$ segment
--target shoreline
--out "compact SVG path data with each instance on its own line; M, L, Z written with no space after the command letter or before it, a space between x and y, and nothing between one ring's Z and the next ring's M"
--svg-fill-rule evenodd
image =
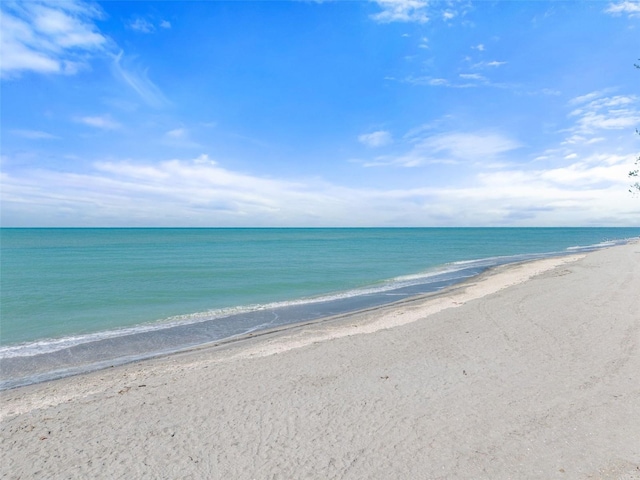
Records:
M548 259L569 257L635 241L630 239L607 241L601 244L573 247L561 252L534 253L500 257L492 257L443 265L408 282L398 277L396 286L365 287L340 294L328 294L324 296L266 305L240 313L192 322L175 322L141 325L110 331L98 332L78 336L88 338L80 342L74 337L49 340L45 339L27 344L6 347L23 349L48 343L69 345L38 353L10 355L0 359L3 368L0 374L0 392L31 385L88 373L114 367L228 343L322 322L418 300L450 291L502 267ZM266 328L258 323L249 329L250 321L270 315L279 319L275 326ZM222 325L236 325L239 332L220 335L218 332ZM401 300L389 301L386 293L403 296ZM161 347L157 347L155 338L159 338Z
M12 392L38 388L56 382L73 382L84 377L98 376L102 373L158 364L158 368L174 359L222 355L226 352L235 352L231 358L248 358L274 355L313 344L356 335L365 335L423 320L444 310L458 308L466 303L527 281L550 270L582 259L590 253L569 253L538 259L521 261L494 266L477 275L439 290L364 309L273 327L197 345L173 352L162 353L144 358L138 358L88 370L7 388L0 389L0 398ZM0 408L0 421L11 414ZM625 244L640 244L639 240ZM605 247L597 251L621 246ZM405 315L413 310L414 315Z
M270 337L314 325L335 322L351 317L398 308L403 308L415 303L450 295L459 289L493 275L505 269L548 261L552 263L559 259L571 259L581 257L587 252L610 247L594 247L586 247L586 252L575 252L569 251L561 253L535 254L536 258L513 261L483 267L481 272L454 282L446 286L424 293L409 295L401 299L341 313L288 323L269 328L261 328L251 331L183 347L146 354L121 356L92 363L34 374L28 377L4 379L0 379L0 393L18 388L45 383L113 368L190 352L222 347L255 338ZM468 263L482 263L493 259L482 259ZM112 338L119 339L128 337L119 335ZM190 324L177 326L189 328ZM14 359L6 358L10 363ZM441 274L435 274L436 279Z
M179 470L195 477L224 478L357 478L422 476L428 478L639 478L640 454L633 446L640 444L640 390L635 372L640 371L640 299L640 245L637 241L592 252L500 266L440 292L326 320L317 320L174 354L89 373L3 391L1 421L3 449L9 462L4 468L9 479L32 474L78 478L95 475L102 461L110 465L108 476L122 476L124 471L170 479Z

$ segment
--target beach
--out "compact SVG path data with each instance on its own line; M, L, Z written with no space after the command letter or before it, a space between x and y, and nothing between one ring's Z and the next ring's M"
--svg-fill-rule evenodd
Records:
M440 292L323 321L257 334L236 341L1 392L2 478L235 478L239 479L420 478L576 478L640 479L640 244L635 242L593 252L501 266Z

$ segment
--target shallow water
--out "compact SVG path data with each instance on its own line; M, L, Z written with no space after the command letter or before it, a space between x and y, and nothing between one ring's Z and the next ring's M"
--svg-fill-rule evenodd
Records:
M1 231L2 328L0 354L2 365L2 389L170 352L255 331L376 306L413 295L435 291L479 273L494 265L608 246L640 235L639 228L521 229L444 229L5 229Z

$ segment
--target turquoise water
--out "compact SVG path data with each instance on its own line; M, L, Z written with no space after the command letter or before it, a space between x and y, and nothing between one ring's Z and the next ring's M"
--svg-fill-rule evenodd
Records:
M161 332L169 327L215 321L216 335L208 333L206 340L272 326L276 323L254 313L268 310L281 323L280 308L296 306L297 310L289 310L287 323L365 306L376 294L378 303L394 301L393 292L403 287L402 296L440 288L430 284L434 278L458 281L494 264L589 248L640 236L639 228L518 228L514 229L474 228L412 228L404 229L1 229L0 298L1 311L0 358L33 357L115 336L124 337L149 331ZM329 309L315 311L318 304L332 304ZM155 348L145 344L146 355ZM243 326L231 328L232 323Z

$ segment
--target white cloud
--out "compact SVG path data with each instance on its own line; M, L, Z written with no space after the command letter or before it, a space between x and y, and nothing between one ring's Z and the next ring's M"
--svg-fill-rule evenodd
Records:
M493 172L483 172L478 175L476 184L468 188L451 189L450 193L456 196L460 207L479 214L483 209L487 217L501 219L509 224L519 224L539 226L550 225L616 225L627 226L640 224L640 216L626 191L627 184L625 174L627 166L633 155L605 155L596 155L564 167L534 170L506 169Z
M627 14L632 17L640 15L640 2L627 0L615 3L610 3L605 12L610 14L615 15Z
M469 6L459 2L454 5L458 8L453 10L454 2L433 2L429 0L369 0L379 6L381 11L370 16L377 22L382 23L402 22L426 23L432 18L439 18L445 22L449 22L455 18L464 16L467 12Z
M608 108L628 106L637 103L637 97L628 95L619 95L611 97L602 97L602 94L595 92L594 94L590 94L579 97L570 101L570 105L578 103L586 104L586 106L577 109L572 112L572 115L583 114L585 110L596 110L604 108Z
M449 81L445 79L441 78L431 78L427 80L427 84L433 86L442 86L449 85Z
M638 97L633 95L604 96L605 92L594 92L572 99L568 104L572 106L579 106L570 113L570 117L576 117L575 125L569 131L574 135L589 136L603 130L633 129L640 123L640 101Z
M621 185L625 183L624 175L627 170L627 165L629 160L628 156L621 155L601 154L594 154L589 157L581 161L576 162L566 166L553 168L548 170L536 172L540 179L575 190L582 190L598 184ZM579 156L574 154L565 158L575 159Z
M445 122L452 120L452 116L448 115L443 117L435 120L431 122L420 125L416 127L411 128L402 138L407 140L412 141L418 140L427 136L431 132L436 131L444 126Z
M155 26L149 21L143 18L139 17L132 20L128 23L128 27L133 30L143 33L151 33L155 31Z
M467 82L460 83L453 80L449 80L445 78L435 78L426 76L422 77L416 77L410 76L404 79L404 82L417 86L445 87L448 88L469 88L488 87L504 89L512 89L516 87L514 84L502 83L493 82L483 75L477 74L466 74L459 74L459 77Z
M105 130L113 130L121 128L121 125L117 122L113 120L107 115L103 116L87 116L76 119L79 122L92 127Z
M346 187L316 180L267 178L230 170L202 155L193 160L170 160L154 163L126 161L98 162L84 174L41 169L2 173L2 212L4 225L87 225L116 226L139 225L174 226L355 226L378 225L535 225L640 225L640 216L627 194L626 170L635 156L629 155L595 155L566 166L525 171L515 167L497 171L481 170L474 175L472 182L458 183L453 177L448 185L436 187L375 189L363 187ZM453 138L439 140L450 149ZM484 150L501 151L504 147L494 146Z
M497 159L504 153L514 150L521 146L518 142L498 132L475 132L471 133L459 132L451 132L432 135L428 135L428 129L414 129L403 137L409 140L409 144L405 146L406 152L379 156L372 161L360 162L366 167L398 166L407 168L438 164L443 165L468 164L466 165L479 164L485 166Z
M438 153L443 153L457 160L470 161L485 161L496 157L503 153L516 149L520 147L520 143L500 133L492 132L480 132L468 133L457 132L453 133L446 133L428 137L419 141L419 144L422 149Z
M48 1L15 3L11 2L0 3L2 32L0 47L2 60L0 64L2 77L11 77L27 71L42 73L73 74L86 65L86 53L95 53L103 50L108 43L108 39L100 33L94 21L103 17L98 6L70 0L65 2Z
M42 140L59 139L60 137L54 135L47 132L35 130L13 129L9 132L16 136L32 140Z
M352 207L368 209L366 192L355 191L318 182L301 182L264 178L232 171L217 165L204 155L190 161L170 160L154 164L127 162L97 162L93 170L85 174L41 170L25 172L20 177L4 174L2 194L3 219L17 218L26 210L39 210L44 213L43 222L49 215L52 221L84 222L94 225L132 224L155 225L282 225L305 224L312 225L353 223L348 212Z
M544 95L557 96L561 95L561 92L557 90L548 88L544 88L536 92L532 92L532 94L540 94Z
M158 108L167 106L169 102L161 91L148 77L148 70L140 67L136 65L133 58L125 57L122 51L113 58L112 68L115 76L126 85L132 89L144 102L153 107Z
M486 78L483 76L479 74L460 74L459 76L464 79L478 80L482 81L486 81Z
M604 129L617 129L632 128L640 122L640 116L630 111L615 112L609 111L609 115L605 114L595 114L591 112L584 115L578 123L580 131L584 131L589 133Z
M453 86L448 80L443 78L423 77L417 77L409 76L405 81L413 85L426 86Z
M177 148L203 148L200 144L192 140L189 130L183 127L181 127L174 129L170 130L165 133L165 137L163 143L169 146Z
M587 138L582 135L574 134L567 138L560 144L564 145L568 144L571 145L578 144L582 144L586 142Z
M483 51L485 50L485 46L483 44L479 44L476 46L472 46L471 48L479 51Z
M583 95L574 98L569 101L569 105L577 105L593 101L594 100L610 93L610 90L599 90L601 91L596 91Z
M390 144L393 140L390 132L386 131L376 131L371 133L359 135L358 137L358 141L369 147L379 147L384 146Z
M126 26L130 29L136 31L140 33L147 33L145 34L154 33L158 27L164 29L171 29L171 23L166 20L161 20L156 23L146 18L140 17L139 16L132 19L128 22Z
M181 139L182 138L186 138L187 134L187 133L186 129L182 128L177 128L166 132L166 135L171 138Z
M507 62L505 61L491 61L487 62L480 62L473 65L472 68L481 68L494 67L498 67L507 64Z
M381 7L382 11L376 14L372 15L373 19L381 23L402 22L409 22L426 23L429 19L426 10L429 3L425 0L374 0Z

